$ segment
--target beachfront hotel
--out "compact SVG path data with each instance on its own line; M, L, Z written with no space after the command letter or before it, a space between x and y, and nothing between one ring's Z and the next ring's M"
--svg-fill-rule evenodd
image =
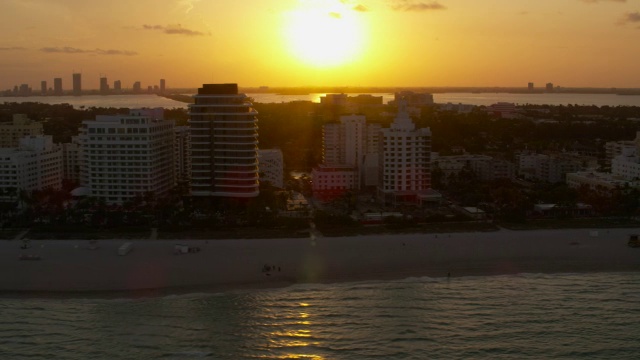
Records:
M82 186L88 189L88 195L103 199L110 204L121 204L138 196L150 193L161 196L176 185L176 175L174 157L174 122L163 118L163 109L131 109L129 115L97 116L95 120L83 120L78 139L81 150Z
M63 158L61 145L53 144L51 136L26 136L19 141L19 146L12 148L0 148L0 188L3 200L17 198L19 190L31 191L48 188L57 189L61 187L63 175L62 166Z
M366 124L366 115L342 115L339 123L327 124L323 125L323 146L322 151L323 163L313 169L312 174L313 179L312 188L314 197L322 202L327 202L340 197L350 190L360 191L364 185L365 187L372 184L368 181L366 159L368 155L377 158L380 124ZM377 161L373 172L377 172ZM373 178L377 179L377 173Z
M415 125L407 112L407 102L401 99L398 103L398 113L390 127L381 130L382 138L380 144L378 197L380 202L387 204L398 205L405 204L422 205L430 199L432 195L430 189L430 170L431 132L429 128L416 129Z
M189 106L192 162L191 179L191 195L197 197L213 197L249 198L259 196L257 111L253 109L247 95L238 93L238 84L204 84L194 96L195 103Z

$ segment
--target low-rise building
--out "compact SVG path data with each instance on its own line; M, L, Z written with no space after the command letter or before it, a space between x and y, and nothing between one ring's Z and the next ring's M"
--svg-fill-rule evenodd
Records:
M340 165L333 166L327 165L320 165L312 170L312 196L322 202L330 201L340 197L349 191L355 189L358 177L356 169L352 166Z
M267 181L277 188L284 188L284 164L282 151L279 149L259 149L258 152L259 174L261 182Z
M633 151L637 149L640 144L640 132L637 132L635 140L615 141L605 142L605 155L604 170L607 171L611 170L613 160L617 157L621 155L626 151Z
M498 102L487 107L487 111L499 117L509 119L517 118L520 115L516 111L516 107L514 103L502 102Z
M568 173L566 176L566 182L569 187L577 189L585 186L592 190L605 194L611 194L613 190L637 187L640 187L640 181L631 181L626 179L621 176L609 173L585 171L585 172Z
M487 155L469 154L463 155L441 156L434 157L434 167L437 167L443 174L442 181L447 182L449 177L453 175L457 175L465 168L473 172L477 176L478 180L485 181L491 181L499 179L508 179L513 180L515 177L515 167L512 163L505 160L497 159Z
M597 158L589 156L567 153L551 154L523 153L518 156L519 165L518 174L525 179L541 181L552 183L564 182L567 173L590 170L594 171L598 166Z
M628 180L636 180L640 179L640 157L638 153L638 147L634 148L629 148L623 149L622 153L613 159L611 163L611 173L620 176Z

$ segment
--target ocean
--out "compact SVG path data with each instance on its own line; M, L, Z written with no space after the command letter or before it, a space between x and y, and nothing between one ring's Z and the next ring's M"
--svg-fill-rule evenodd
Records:
M640 352L640 273L588 273L584 274L528 274L484 277L414 278L392 281L375 281L329 284L302 284L276 289L234 291L214 294L199 293L152 298L121 299L0 298L0 358L5 359L390 359L637 359Z
M555 105L566 105L571 104L605 106L640 106L640 95L590 94L521 94L499 93L439 93L434 95L434 102L442 104L450 103L459 104L482 105L486 106L499 102L509 102L518 104ZM94 106L103 107L136 108L147 107L186 108L187 104L155 95L113 95L107 96L95 95L77 96L57 96L7 97L0 97L0 103L7 102L38 102L50 104L68 103L77 108ZM289 95L248 93L247 96L251 97L258 103L277 103L295 101L307 101L320 102L320 98L323 94ZM382 102L386 103L394 98L394 94L386 93L380 93L372 95L384 97ZM359 94L348 94L354 96Z

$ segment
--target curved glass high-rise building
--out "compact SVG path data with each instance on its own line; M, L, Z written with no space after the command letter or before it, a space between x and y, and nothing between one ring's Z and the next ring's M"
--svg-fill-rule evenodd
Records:
M257 111L253 109L248 97L244 94L239 94L237 84L204 84L194 97L195 103L189 107L192 164L191 177L191 196L211 196L245 198L254 197L259 194L258 169L258 124Z

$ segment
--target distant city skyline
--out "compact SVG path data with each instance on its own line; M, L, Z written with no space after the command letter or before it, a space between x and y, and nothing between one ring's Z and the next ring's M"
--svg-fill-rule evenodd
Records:
M79 0L7 0L0 3L0 91L27 84L36 90L44 80L50 87L56 77L62 79L64 90L72 90L72 73L82 73L82 89L99 89L99 77L121 80L124 89L139 81L143 86L158 84L160 78L169 79L169 88L195 88L204 82L236 82L246 87L269 86L468 86L526 87L529 82L542 85L550 82L568 87L640 88L640 68L635 64L640 55L640 3L623 0L570 0L554 1L494 0L489 3L470 0L248 0L241 2L226 0L153 0L94 2Z

